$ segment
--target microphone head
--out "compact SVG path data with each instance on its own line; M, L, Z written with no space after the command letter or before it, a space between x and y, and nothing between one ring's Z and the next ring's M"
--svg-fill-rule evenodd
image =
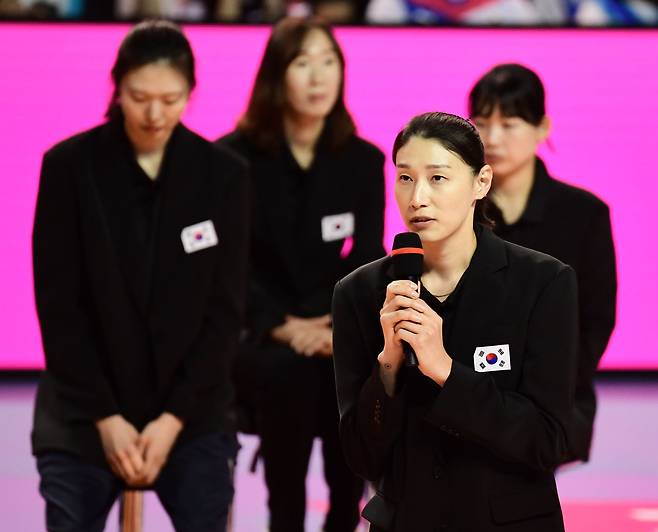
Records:
M423 270L423 259L424 253L421 240L418 234L412 232L398 233L394 239L392 255L394 274L397 279L419 278L422 274Z

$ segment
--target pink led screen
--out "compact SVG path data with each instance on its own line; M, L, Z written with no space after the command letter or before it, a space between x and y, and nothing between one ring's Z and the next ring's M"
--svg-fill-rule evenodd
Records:
M361 133L388 153L395 134L407 119L419 112L438 109L464 115L466 94L478 76L495 63L515 61L538 70L547 87L548 109L553 125L550 143L541 153L553 175L594 192L611 206L619 274L618 324L601 367L608 369L658 369L655 335L658 328L658 257L656 231L658 124L658 31L480 30L432 29L342 29L336 31L347 58L347 101ZM41 369L43 358L33 301L30 250L30 235L40 162L43 152L57 141L100 122L110 92L109 71L126 26L4 24L0 26L0 241L2 245L0 268L0 369ZM186 124L211 140L230 130L243 110L268 33L267 27L187 27L198 61L198 86L185 117ZM402 228L389 192L386 243ZM389 162L387 170L390 182L392 168Z

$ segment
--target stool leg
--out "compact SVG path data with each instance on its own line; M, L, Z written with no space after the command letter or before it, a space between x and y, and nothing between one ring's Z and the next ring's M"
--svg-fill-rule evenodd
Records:
M143 492L139 490L125 490L120 498L119 523L121 532L142 532L143 518Z

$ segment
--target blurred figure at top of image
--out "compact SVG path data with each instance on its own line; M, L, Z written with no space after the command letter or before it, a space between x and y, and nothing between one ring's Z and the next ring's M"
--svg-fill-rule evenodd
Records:
M367 6L366 19L370 24L402 24L488 26L567 26L571 25L588 26L654 26L658 21L658 6L655 0L572 0L568 2L560 0L444 0L371 0Z
M253 413L252 420L260 439L269 493L270 532L304 532L305 511L305 479L314 438L321 437L325 477L330 493L330 504L323 530L351 532L359 521L358 506L364 484L346 467L338 437L338 417L332 361L331 299L335 283L354 268L383 256L384 200L383 152L356 135L354 122L344 103L344 56L329 26L315 19L287 18L274 27L257 74L248 107L236 130L217 142L238 151L249 163L253 182L253 194L247 334L235 368L239 403Z
M544 163L537 155L537 148L549 137L550 121L545 112L545 96L543 84L535 72L519 64L503 64L495 67L478 80L469 95L469 111L484 143L487 163L491 165L495 174L489 213L495 222L494 231L504 239L551 255L575 268L578 280L580 338L575 413L569 435L570 454L564 461L589 460L596 405L593 377L614 328L616 313L616 265L609 210L604 202L589 192L554 179L550 176Z
M179 122L195 85L195 61L189 42L177 26L160 20L137 24L122 41L112 72L114 87L105 123L61 142L44 154L33 231L34 285L46 363L37 393L32 441L40 478L40 491L46 502L47 530L103 531L109 510L123 489L154 489L177 531L225 530L233 491L231 468L238 447L228 410L232 395L229 367L237 348L246 286L248 184L245 164L234 155L206 141Z

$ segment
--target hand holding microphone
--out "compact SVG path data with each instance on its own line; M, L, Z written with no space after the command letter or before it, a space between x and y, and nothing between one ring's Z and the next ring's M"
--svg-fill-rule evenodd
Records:
M396 373L403 362L407 367L418 367L422 373L443 385L451 370L452 360L444 349L442 334L442 318L420 298L420 279L423 269L423 251L420 239L416 233L402 233L395 237L392 255L394 274L397 280L388 284L385 302L380 312L380 318L385 340L384 350L378 357L379 362L388 372Z
M421 240L417 233L410 232L406 232L395 235L392 253L392 258L394 274L396 279L407 280L415 284L417 288L418 297L420 293L420 280L423 270L423 261L424 253ZM406 342L402 342L406 366L411 367L418 366L418 360L416 354L411 346Z

